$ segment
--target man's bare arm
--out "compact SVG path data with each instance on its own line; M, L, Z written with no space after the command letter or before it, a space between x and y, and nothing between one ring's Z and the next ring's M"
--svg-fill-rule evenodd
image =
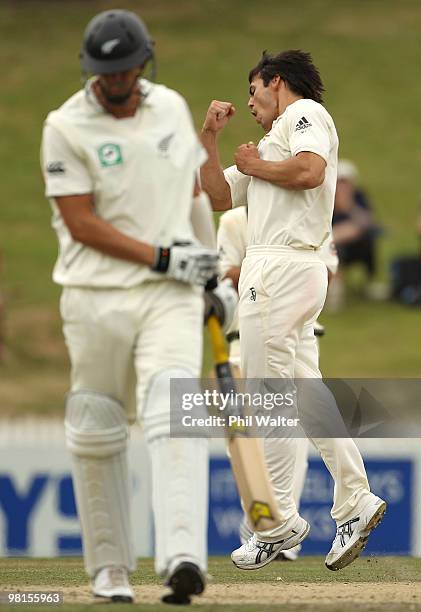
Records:
M268 161L260 159L258 151L256 147L252 142L248 144L239 146L236 153L235 161L239 170L245 174L264 180L268 181L282 188L292 190L303 190L312 189L321 185L324 181L326 164L325 160L317 154L310 152L300 152L295 156L279 162Z
M219 157L217 142L217 136L220 130L222 130L235 112L235 108L229 102L220 102L214 100L209 107L201 133L201 141L208 154L208 160L201 168L201 175L202 187L208 194L210 198L213 210L220 211L227 210L232 207L231 194L229 186L224 176Z
M223 278L228 278L232 280L234 288L238 291L238 286L241 269L241 266L233 266L230 268L224 273Z
M155 247L151 245L137 240L119 231L109 223L95 215L92 193L83 195L63 196L54 198L66 225L75 241L79 242L113 257L153 267L155 259Z

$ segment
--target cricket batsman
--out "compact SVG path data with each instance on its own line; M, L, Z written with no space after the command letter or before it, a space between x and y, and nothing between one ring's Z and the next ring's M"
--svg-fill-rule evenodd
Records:
M186 101L179 93L141 77L147 63L154 63L154 44L144 24L136 14L123 10L109 10L96 15L86 27L80 56L83 73L91 76L85 86L45 119L42 144L42 168L60 250L54 270L53 280L63 287L60 305L65 339L71 362L71 387L66 404L65 428L67 445L72 456L75 493L82 531L85 565L92 582L92 595L110 602L133 602L134 595L127 576L136 568L130 512L130 480L127 464L128 424L138 418L142 423L151 459L155 532L155 566L168 588L164 603L185 604L204 590L207 565L208 447L206 438L192 437L184 439L170 438L170 379L200 377L205 283L216 274L217 250L201 245L195 234L193 216L203 227L212 218L201 195L194 196L196 172L207 156L197 137ZM219 303L230 290L225 283L219 295Z

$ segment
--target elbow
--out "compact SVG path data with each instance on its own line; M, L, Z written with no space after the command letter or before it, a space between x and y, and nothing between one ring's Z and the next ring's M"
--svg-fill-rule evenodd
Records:
M226 211L232 208L232 204L231 200L213 200L212 202L212 206L213 210L217 212L221 212Z
M69 224L67 226L73 240L82 244L86 244L88 240L88 236L90 235L88 225L85 221L80 221L75 223Z
M318 187L322 185L324 181L325 177L325 173L324 169L321 171L317 171L311 168L307 168L301 172L298 183L299 183L298 189L305 190L313 189Z

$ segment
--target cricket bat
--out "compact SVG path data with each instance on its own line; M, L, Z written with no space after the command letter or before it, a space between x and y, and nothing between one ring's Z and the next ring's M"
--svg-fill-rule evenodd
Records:
M266 465L261 440L254 437L247 437L247 428L233 427L227 430L227 445L232 469L239 494L251 528L255 531L262 531L273 528L283 522L273 491ZM214 358L217 378L221 393L228 393L236 391L236 383L231 370L223 332L219 322L215 315L211 315L208 320L208 326Z

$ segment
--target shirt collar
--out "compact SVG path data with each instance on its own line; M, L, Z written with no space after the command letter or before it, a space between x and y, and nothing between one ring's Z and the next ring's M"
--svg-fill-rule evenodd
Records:
M153 97L154 84L145 79L139 79L138 81L141 92L141 96L139 106L151 108L153 107ZM94 76L87 80L84 88L86 99L96 112L101 113L107 112L105 110L99 102L93 90L93 84L97 78Z

